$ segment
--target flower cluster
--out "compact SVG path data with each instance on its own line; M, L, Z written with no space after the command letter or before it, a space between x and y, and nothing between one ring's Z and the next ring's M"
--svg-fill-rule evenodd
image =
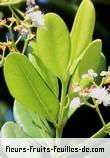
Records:
M89 94L89 98L90 97L97 100L98 105L99 104L103 103L104 106L109 106L110 104L110 94L109 94L107 89L104 87L105 88L97 87L92 89L91 89Z
M18 14L17 16L15 11L14 13L14 11L11 7L12 11L12 17L11 17L4 19L0 19L0 28L7 27L8 27L11 22L11 26L14 22L15 23L13 29L14 31L18 31L21 35L23 35L31 33L31 29L32 27L43 28L45 25L44 18L44 14L39 10L39 6L37 4L36 6L35 0L27 0L27 8L25 13L24 13L20 11L21 15L23 19L22 21L18 16Z
M39 6L36 5L35 0L27 0L27 6L26 11L25 13L20 10L17 8L13 6L9 6L9 10L10 9L12 13L12 17L4 18L5 19L0 19L0 29L6 28L7 32L9 38L8 39L6 35L6 41L0 42L0 65L3 65L3 62L5 58L5 52L9 50L9 51L14 52L19 51L18 47L18 43L21 41L25 42L24 43L24 46L22 50L22 53L24 53L30 40L34 39L36 36L36 28L43 28L45 24L44 21L44 16L42 12L40 11ZM16 33L16 38L15 35L15 31Z
M89 80L93 80L94 78L98 76L98 75L93 69L89 69L87 73L82 75L81 78L83 79L88 78Z
M23 21L19 21L19 19L16 24L17 24L14 28L15 31L19 31L21 35L26 35L30 34L32 36L31 28L35 27L39 28L43 28L45 24L44 21L44 14L39 10L39 6L37 5L36 4L34 0L27 0L27 8L25 14L23 16L24 20Z
M98 75L93 69L89 69L87 73L81 76L81 79L88 78L88 79L93 81L93 84L89 87L81 87L80 83L76 83L73 85L72 86L72 90L73 94L76 93L77 93L77 97L74 97L70 104L70 106L74 106L81 107L79 106L84 103L86 104L90 98L91 99L92 99L94 104L103 104L106 108L106 106L110 106L110 96L109 87L106 86L106 84L110 84L110 73L109 69L108 71L102 71L100 74L101 77L102 75L102 80L100 85L98 85L95 83L95 79ZM86 103L85 101L86 98Z
M27 12L25 17L26 21L32 22L31 23L33 28L34 27L44 27L44 16L41 11L37 10L38 11L31 11L33 12L29 11ZM33 9L37 7L35 5L35 7Z

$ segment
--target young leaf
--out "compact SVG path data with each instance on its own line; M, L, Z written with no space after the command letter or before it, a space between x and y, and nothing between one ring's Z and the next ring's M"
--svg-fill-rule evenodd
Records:
M68 77L66 75L68 67L68 62L70 54L70 39L69 32L63 20L57 15L53 13L49 13L45 15L45 28L43 29L39 28L37 32L37 38L38 50L39 56L43 62L47 67L49 69L53 72L53 74L60 78L62 80L67 80L64 78Z
M1 131L1 136L4 138L28 138L28 135L24 132L23 131L16 123L12 122L8 121L10 122L5 123L2 128Z
M33 138L43 138L41 137L45 138L54 137L54 133L55 134L51 128L50 127L47 121L48 120L44 120L46 119L44 118L37 113L34 112L30 109L22 105L16 101L15 100L14 107L14 117L16 121L19 125L20 126L23 128L23 132L24 131L30 136Z
M79 56L81 54L91 41L92 40L92 36L94 28L95 20L95 10L93 5L91 1L89 0L83 0L81 3L81 4L77 12L73 25L71 33L71 49L70 64L72 64L71 67L74 66L73 62L75 58Z
M29 55L29 59L34 66L42 77L48 86L58 98L59 93L58 80L56 76L51 73L49 69L45 66L38 56L37 54L38 50L36 47L37 43L35 42L31 42L30 45L30 51L31 53Z
M19 102L25 106L33 110L34 111L39 113L40 116L41 114L51 122L55 124L58 118L59 108L59 102L55 95L54 95L46 85L41 77L34 67L25 56L18 53L12 53L8 55L5 61L4 68L4 74L7 85L13 97Z
M81 76L86 73L87 73L88 69L92 69L98 73L100 73L100 71L104 70L106 66L106 62L104 57L101 52L102 52L102 44L101 40L96 40L90 43L90 44L85 51L84 55L81 61L78 66L78 68L74 76L74 78L76 81L80 80ZM85 82L87 82L86 80Z
M73 60L73 65L70 70L69 69L70 74L74 74L74 73L76 70L79 64L83 57L85 53L85 51L83 52L78 56L80 57L75 58L74 62Z

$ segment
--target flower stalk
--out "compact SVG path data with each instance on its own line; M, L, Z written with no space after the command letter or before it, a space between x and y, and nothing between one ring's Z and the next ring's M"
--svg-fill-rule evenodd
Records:
M11 40L12 42L13 47L15 50L16 52L17 50L17 49L14 39L14 37L12 29L12 24L9 26L8 27L9 31Z
M101 121L103 125L103 127L106 127L106 124L103 117L97 104L96 105L96 110Z

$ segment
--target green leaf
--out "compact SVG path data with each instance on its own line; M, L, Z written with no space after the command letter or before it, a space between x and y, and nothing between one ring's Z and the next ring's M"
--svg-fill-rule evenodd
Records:
M35 112L34 112L30 109L26 107L15 101L14 106L14 117L16 121L19 125L20 126L23 128L23 132L24 131L30 136L34 138L45 138L54 137L54 133L55 134L51 128L50 127L47 121L47 120Z
M101 55L102 49L102 44L101 40L96 40L92 42L91 43L88 47L85 52L85 55L84 55L82 60L79 65L79 72L80 76L85 73L87 73L88 69L92 68L93 69L98 72L99 64L101 65L100 62Z
M29 52L32 54L36 56L39 56L37 43L35 40L32 40L29 44Z
M5 123L1 129L1 136L4 138L28 138L28 135L24 132L23 131L16 123L10 121L6 123Z
M83 57L85 53L85 51L83 52L78 56L80 57L78 57L73 61L73 65L70 70L69 69L70 74L74 74L75 70L76 71L79 64Z
M71 69L73 65L74 66L73 62L75 58L79 56L84 50L92 40L92 38L95 22L95 10L93 5L91 1L89 0L83 0L81 3L81 4L77 12L73 25L71 33L71 51L70 64L72 64L71 67Z
M24 55L17 53L12 53L8 55L5 61L4 68L4 74L7 85L13 97L19 102L25 106L33 110L34 111L39 113L39 115L42 115L55 125L58 118L59 108L59 102L57 98L50 90L46 85L41 77L34 67Z
M106 59L103 53L101 53L99 64L98 66L99 68L98 69L100 73L101 71L106 69Z
M110 122L106 125L106 129L105 127L103 127L93 135L92 134L91 138L102 138L106 137L106 136L110 131Z
M37 47L36 48L37 43L35 42L31 42L30 47L31 48L30 51L31 53L29 55L29 59L34 66L42 77L48 86L58 98L59 93L58 80L55 75L52 74L48 68L44 65L40 59L37 54L38 54Z
M18 4L22 2L25 2L27 0L0 0L0 6L5 6Z
M106 66L106 62L104 56L101 52L102 52L102 44L101 40L96 40L90 43L90 44L85 51L84 55L81 61L78 66L77 70L74 76L74 79L77 81L79 81L82 75L86 73L87 73L88 69L92 69L98 73L99 73L103 70L104 70ZM84 81L84 82L88 82L86 81L88 80Z
M49 13L45 15L45 27L44 29L40 28L38 29L37 34L37 38L38 50L39 56L40 58L47 67L49 69L53 72L53 74L60 78L62 81L66 80L67 76L68 63L70 54L70 37L69 32L63 20L56 14L52 13Z

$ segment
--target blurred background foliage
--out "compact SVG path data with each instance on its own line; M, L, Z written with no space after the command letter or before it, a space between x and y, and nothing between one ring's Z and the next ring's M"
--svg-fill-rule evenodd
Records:
M74 117L71 117L66 126L64 130L63 137L88 137L95 133L97 130L101 128L101 123L96 113L92 110L87 107L82 107L75 113ZM96 10L96 24L93 38L95 39L98 38L102 39L103 43L103 53L105 54L107 61L107 68L110 64L110 0L92 0ZM71 29L76 12L81 1L82 0L36 0L36 4L39 5L44 14L48 12L54 12L58 14L63 18L67 25L70 31ZM3 74L3 69L1 66L0 71L0 128L4 122L8 120L13 120L12 110L13 104L13 99L10 95L8 90L6 86ZM3 6L0 6L0 18L3 18L11 16L11 13L7 6L1 5ZM110 109L109 107L105 108L106 107L101 106L101 110L104 117L107 122L110 121ZM8 36L8 33L6 29L0 29L0 41L4 41L6 40L6 36ZM25 1L25 0L19 0L23 2L15 4L12 5L14 5L23 11L25 11L26 6ZM11 1L15 2L20 1L18 0L0 0L0 5L3 1L6 4Z

